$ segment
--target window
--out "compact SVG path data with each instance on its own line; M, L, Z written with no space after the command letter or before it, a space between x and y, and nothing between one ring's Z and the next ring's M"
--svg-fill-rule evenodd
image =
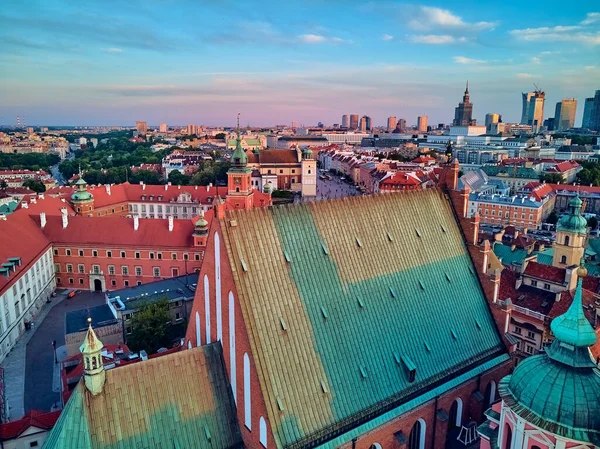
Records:
M426 422L421 418L419 418L413 426L409 435L408 449L425 449Z
M78 273L83 274L85 273L85 265L81 264L79 264L78 267Z
M181 315L178 311L175 315L176 320L181 320Z
M570 237L569 236L565 236L564 243L565 246L568 246L570 241Z
M135 269L136 276L142 276L142 267L138 266L136 266Z
M126 258L126 253L125 251L121 251L120 256L121 254L121 258Z
M525 349L528 354L533 354L534 352L534 348L532 346L528 345L526 345L526 349Z
M177 260L177 253L172 253L172 260Z
M185 260L189 260L188 254L186 253L183 254L183 259Z
M521 328L517 326L516 325L514 332L519 335L523 334L522 333L522 328Z
M155 255L153 252L150 252L149 255L149 259L154 259Z
M106 251L106 256L107 258L111 258L112 256L112 251Z
M73 284L74 283L74 279L73 278L69 278L68 280L69 284Z
M82 257L84 256L84 250L78 250L79 256Z
M29 447L38 447L38 441L32 441L29 443Z
M135 252L135 257L136 259L140 259L140 252Z
M108 268L109 275L115 275L115 266L113 265L109 265Z
M127 335L131 335L132 333L132 328L133 327L130 326L126 327L126 333Z
M567 262L567 258L564 254L562 257L561 255L560 263L562 264L566 264Z
M67 273L72 273L73 271L73 265L71 264L66 264L66 267Z
M531 339L535 339L535 335L534 332L530 331L527 332L527 337Z
M128 266L122 266L122 275L127 275L129 274L128 270Z
M161 254L160 252L156 254L158 260L162 260L162 252Z
M529 216L529 220L532 220L533 219L533 215L531 213Z
M61 279L57 277L56 279L56 283L59 284L61 284Z
M58 249L54 249L54 255L57 256L59 255L59 253Z
M281 168L280 170L280 174L283 174L283 170Z
M531 280L531 281L530 285L535 287L536 285L537 287L537 281L535 280Z
M198 253L197 252L194 256L196 261L200 261L200 254Z
M259 438L260 442L263 446L263 447L267 448L267 433L266 422L263 416L261 416L259 420Z
M292 169L291 172L293 174L295 174L295 169Z
M142 285L142 281L140 281L138 280L136 284L138 285L136 286L141 286Z
M55 273L60 273L60 269L61 270L60 264L56 263L54 265L54 269ZM22 283L20 285L22 288Z
M113 279L111 281L111 286L114 286L112 287L116 286L116 281L117 280Z
M92 252L92 256L94 257L98 257L98 252L97 250L93 250Z
M154 277L160 277L160 268L158 267L154 267L153 270Z
M550 290L551 287L550 284L546 283L544 283L544 289L549 290Z
M244 387L244 414L245 418L244 421L247 428L251 431L251 392L250 369L249 357L246 352L243 357L243 365Z
M70 249L66 249L65 253L66 253L67 256L71 256L71 251Z
M128 280L124 280L124 287L129 287L129 282Z
M172 277L177 277L179 274L178 268L172 268Z
M82 285L84 284L84 281L81 277L79 280L79 284Z

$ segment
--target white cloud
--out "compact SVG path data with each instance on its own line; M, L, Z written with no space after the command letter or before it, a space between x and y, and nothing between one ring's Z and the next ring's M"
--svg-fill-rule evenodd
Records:
M539 64L541 63L541 59L538 57L532 57L531 60L531 62L535 64Z
M547 41L570 42L591 45L600 45L600 31L594 31L584 27L583 25L588 25L595 22L596 20L600 21L600 13L588 13L588 18L582 21L582 25L559 26L549 27L543 27L511 30L509 33L518 39L528 41ZM596 18L595 14L599 16Z
M586 19L584 19L581 23L581 25L590 25L594 23L600 22L600 12L590 12L586 14Z
M538 76L536 75L531 74L527 73L519 73L515 76L519 79L529 79L538 78Z
M337 37L329 37L321 35L311 34L305 34L299 36L300 41L305 43L312 44L328 42L337 44L344 43L351 43L351 41L347 40Z
M451 35L414 35L409 37L409 40L414 43L429 44L443 44L464 43L469 40L465 37L455 37Z
M391 40L395 37L393 36L388 34L384 34L382 37L382 40L387 41Z
M466 65L473 64L484 64L487 62L483 60L481 60L468 58L461 56L457 56L453 57L454 62L458 63L459 64L468 64Z
M417 10L410 11L411 15L408 25L412 29L425 31L433 29L458 30L477 31L489 29L493 29L497 23L484 21L471 23L463 21L461 17L454 14L449 10L434 7L424 6L419 6Z
M112 48L108 48L106 51L110 53L121 53L123 50L121 48L111 47Z

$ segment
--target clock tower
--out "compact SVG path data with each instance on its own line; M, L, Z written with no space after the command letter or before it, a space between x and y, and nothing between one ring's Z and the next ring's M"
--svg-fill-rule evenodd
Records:
M247 167L248 158L241 145L241 140L239 126L239 115L238 113L237 126L237 130L236 147L231 158L231 169L227 172L228 178L228 192L226 201L235 208L242 209L251 208L253 205L253 190L251 180L251 169Z

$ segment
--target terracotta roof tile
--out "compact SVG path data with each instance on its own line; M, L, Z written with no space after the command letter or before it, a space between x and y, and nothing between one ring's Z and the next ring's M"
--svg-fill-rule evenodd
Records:
M48 430L52 429L59 417L61 412L60 410L51 412L44 412L36 410L30 410L23 418L5 423L0 424L0 439L4 441L17 438L24 432L31 427Z
M525 269L524 274L541 279L546 280L553 282L560 283L564 283L565 281L566 270L564 268L556 267L551 266L532 261L528 263Z

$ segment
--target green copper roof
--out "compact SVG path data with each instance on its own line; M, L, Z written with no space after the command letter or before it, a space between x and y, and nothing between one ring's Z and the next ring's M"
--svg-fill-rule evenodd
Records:
M527 358L519 364L512 375L504 378L499 385L499 391L506 404L528 422L558 435L585 442L600 444L600 372L591 358L589 347L597 341L596 333L584 315L582 305L582 278L586 273L584 268L578 270L579 277L573 302L566 312L552 321L551 326L555 339L551 346L546 349L547 353Z
M240 167L244 167L247 165L248 159L246 154L241 145L241 138L239 134L239 128L238 130L236 142L236 146L231 158L232 167L236 168Z
M79 177L77 181L73 184L76 185L87 185L87 184L83 178L81 177Z
M93 195L86 190L82 191L78 191L72 194L71 196L71 200L74 201L82 201L89 200L93 198Z
M563 231L574 232L586 234L587 232L587 221L581 214L582 201L576 195L569 203L569 213L561 218L558 224L557 231Z

